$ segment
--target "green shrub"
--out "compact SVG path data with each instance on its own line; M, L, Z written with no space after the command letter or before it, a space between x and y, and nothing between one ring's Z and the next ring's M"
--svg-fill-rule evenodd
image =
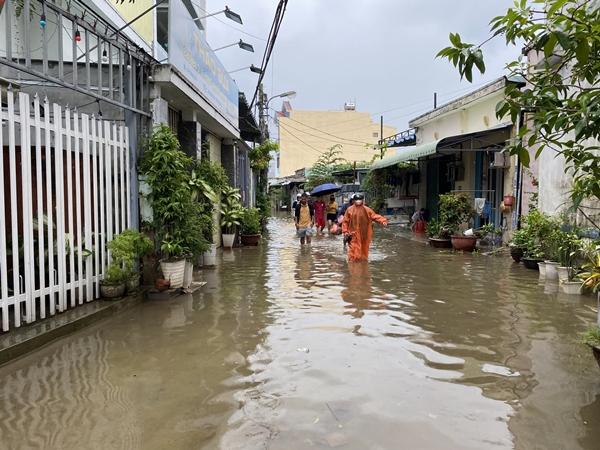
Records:
M470 198L463 194L457 193L449 193L439 195L439 218L441 226L446 229L452 234L457 232L461 224L467 222L473 217L474 213Z
M249 235L260 234L261 230L261 224L260 213L257 208L244 208L241 217L241 224L242 234Z
M103 284L112 285L117 285L122 283L127 279L127 274L125 270L120 266L114 262L108 266L104 275Z
M593 327L587 331L582 335L582 339L583 343L584 343L591 346L600 346L600 328L596 327Z
M153 248L153 243L147 236L135 230L127 229L113 238L107 245L108 249L110 250L113 263L123 268L126 275L133 275L133 268L136 260L150 253Z

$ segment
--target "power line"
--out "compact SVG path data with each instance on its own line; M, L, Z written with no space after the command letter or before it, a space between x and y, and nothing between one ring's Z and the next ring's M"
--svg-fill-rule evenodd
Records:
M324 152L319 150L313 146L307 143L301 139L293 133L282 124L280 124L286 132L303 144L307 146L318 153L319 154L323 154Z
M376 144L360 142L359 144L344 142L339 142L344 140L343 138L339 138L335 140L330 138L325 137L316 135L304 130L294 127L290 124L284 124L286 126L293 129L298 132L303 133L314 138L321 140L332 142L349 146L360 147L372 146ZM282 125L281 121L278 121L279 125ZM360 141L355 141L358 142Z
M339 140L349 141L350 142L355 142L364 145L374 145L371 143L357 140L349 138L344 138L325 131L319 129L306 124L299 121L291 118L292 117L285 117L288 119L294 122L313 130L327 135L335 138ZM373 124L374 127L377 124ZM297 131L301 131L303 130L299 130ZM272 111L276 112L275 110Z
M268 65L278 34L282 22L285 14L288 0L280 0L277 7L265 50L261 64L261 73L259 76L253 98L249 106L251 110L256 101L260 87L265 75Z

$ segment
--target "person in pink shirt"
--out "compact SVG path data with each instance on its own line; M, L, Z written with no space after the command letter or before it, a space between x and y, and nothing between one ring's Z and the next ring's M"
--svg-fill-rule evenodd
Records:
M325 227L326 226L325 213L326 206L322 198L323 197L319 197L314 204L315 221L316 223L317 235L322 235Z

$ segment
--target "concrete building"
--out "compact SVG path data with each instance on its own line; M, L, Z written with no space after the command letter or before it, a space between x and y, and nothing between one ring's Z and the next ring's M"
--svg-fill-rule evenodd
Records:
M271 169L271 175L281 177L293 175L297 170L312 166L323 152L335 145L340 145L341 156L350 162L359 161L369 161L380 152L375 147L380 139L380 124L373 121L370 113L356 111L355 105L347 103L342 111L314 111L292 110L289 104L278 116L278 124L280 149L275 169ZM384 125L384 137L396 134L396 128Z
M516 157L512 157L504 153L505 145L516 134L515 125L508 119L498 119L495 114L496 106L504 97L504 89L508 83L524 84L519 80L512 80L502 77L474 91L411 120L408 124L416 130L416 146L398 149L397 154L375 162L371 170L379 170L396 166L402 162L414 161L418 169L418 176L411 175L412 182L407 181L397 182L399 189L387 203L394 204L401 200L407 214L421 207L428 209L434 218L437 214L438 195L450 192L463 192L471 198L475 207L475 199L484 199L488 211L476 218L476 225L491 223L506 230L515 228L518 217L518 206L503 210L501 206L506 195L518 198L517 185Z

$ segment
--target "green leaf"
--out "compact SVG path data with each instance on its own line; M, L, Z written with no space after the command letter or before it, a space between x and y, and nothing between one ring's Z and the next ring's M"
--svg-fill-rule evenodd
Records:
M576 49L576 55L577 59L580 64L587 64L589 60L589 53L590 51L586 38L581 38L583 39L580 39Z
M521 164L525 167L528 168L530 163L530 155L527 149L523 147L520 147L518 153L520 160Z
M558 42L564 50L569 50L572 46L572 42L569 35L561 31L557 31L553 34L557 37Z
M548 37L544 46L544 54L546 58L549 58L553 53L557 43L558 42L557 37L554 33L553 33L548 36Z

